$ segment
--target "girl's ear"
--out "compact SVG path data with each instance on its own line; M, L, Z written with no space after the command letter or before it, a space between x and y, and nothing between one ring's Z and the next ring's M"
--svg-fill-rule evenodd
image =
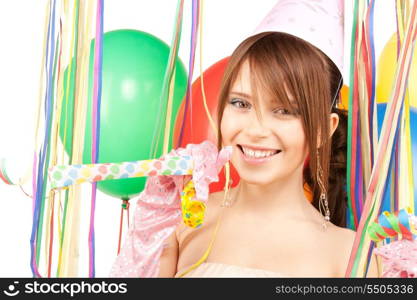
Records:
M331 137L337 128L339 123L339 117L337 113L331 113L330 118L330 127L329 125L330 132L330 136L328 137Z
M331 113L330 116L329 133L329 137L332 137L338 126L339 122L339 117L337 113ZM321 145L321 132L318 132L317 141L317 147L318 149Z

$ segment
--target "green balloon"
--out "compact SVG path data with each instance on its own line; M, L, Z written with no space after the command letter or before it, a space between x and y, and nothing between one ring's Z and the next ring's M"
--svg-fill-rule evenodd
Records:
M131 161L150 159L152 145L158 116L164 117L165 105L160 106L160 101L164 77L167 66L170 50L168 45L151 34L134 30L116 30L104 34L103 39L102 90L100 120L99 163ZM74 99L73 95L76 71L72 63L71 73L68 81L68 66L64 74L64 89L69 95L64 95L60 126L60 136L64 143L65 150L71 156ZM143 189L146 181L146 177L99 181L97 188L106 194L119 198L128 199L140 193ZM83 157L83 164L91 164L92 133L91 119L93 88L93 60L94 54L92 50L90 56L88 90L88 104ZM178 58L176 62L175 89L173 97L173 111L172 116L176 115L186 92L187 76L184 66ZM157 158L163 154L163 135L160 134L156 154ZM173 116L171 122L171 134L172 136L175 121ZM94 49L94 39L90 48ZM170 140L169 148L173 147Z

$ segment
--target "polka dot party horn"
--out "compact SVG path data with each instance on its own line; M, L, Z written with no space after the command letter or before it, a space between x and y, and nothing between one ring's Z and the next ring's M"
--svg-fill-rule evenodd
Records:
M392 238L398 236L402 237L403 239L412 240L414 239L417 233L417 225L415 222L415 217L411 214L411 208L402 209L394 213L393 214L387 211L383 212L378 218L377 221L373 222L368 228L368 233L373 241L378 242L382 241L387 238Z
M51 167L48 171L51 187L51 189L64 189L71 185L87 182L95 182L104 180L130 178L147 176L166 175L191 175L193 171L193 161L190 156L182 155L184 156L170 156L157 159L115 163L80 164L78 165L63 165Z

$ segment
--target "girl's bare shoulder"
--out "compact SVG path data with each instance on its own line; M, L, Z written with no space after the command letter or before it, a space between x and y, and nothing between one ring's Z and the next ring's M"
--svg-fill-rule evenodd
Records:
M356 232L348 228L341 227L337 226L332 226L332 231L333 238L339 241L343 241L348 244L353 244L354 239L356 235Z
M332 226L331 235L330 234L331 243L335 246L331 248L336 247L334 254L335 263L338 267L336 273L341 277L343 277L347 267L354 244L355 236L356 236L356 232L350 229L337 226Z

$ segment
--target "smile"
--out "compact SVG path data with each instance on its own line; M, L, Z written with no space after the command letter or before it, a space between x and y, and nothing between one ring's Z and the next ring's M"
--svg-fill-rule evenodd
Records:
M237 145L237 147L242 151L240 151L244 160L249 163L253 164L257 164L265 162L270 160L276 156L278 154L282 151L278 149L277 150L269 149L255 149L247 146L241 145Z

